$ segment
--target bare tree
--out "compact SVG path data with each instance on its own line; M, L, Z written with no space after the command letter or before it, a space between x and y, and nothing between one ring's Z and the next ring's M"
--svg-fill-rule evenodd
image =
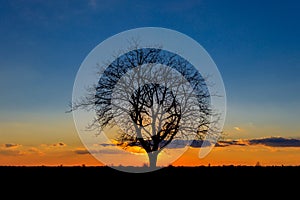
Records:
M210 102L211 95L208 90L207 85L207 80L197 71L193 65L183 58L178 55L160 48L140 48L136 45L131 50L116 57L114 61L102 66L103 71L101 71L98 83L89 89L89 94L76 102L72 102L71 110L82 109L94 109L96 112L96 116L90 127L99 127L100 129L117 126L120 130L116 139L125 148L129 146L138 146L144 149L149 158L149 166L155 169L158 155L162 150L170 145L175 145L179 143L186 142L185 144L195 139L201 140L208 134L214 133L209 129L214 129L216 121L212 117L218 114L213 112Z

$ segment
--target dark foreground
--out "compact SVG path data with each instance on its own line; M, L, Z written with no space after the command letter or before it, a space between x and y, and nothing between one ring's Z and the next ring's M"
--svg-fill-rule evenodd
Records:
M242 191L247 193L247 195L263 194L274 195L285 195L285 197L299 191L300 171L300 167L284 166L257 167L235 166L209 167L167 167L155 171L144 173L129 173L121 171L108 167L81 167L77 166L71 167L0 167L0 177L2 185L2 191L6 191L5 187L18 191L28 187L27 191L45 191L49 195L58 193L61 194L65 191L69 191L72 195L83 192L90 195L106 193L113 195L123 195L124 192L134 196L136 192L143 191L147 193L153 191L157 193L173 195L182 193L187 194L198 192L215 191L210 195L220 195L226 192L226 195L234 195L234 193Z
M191 167L177 167L171 166L162 168L149 172L141 172L148 168L132 167L117 167L113 168L109 167L93 166L0 166L0 177L5 178L32 178L36 179L47 178L68 178L72 179L83 178L114 178L118 179L121 178L147 178L145 177L154 178L197 178L201 177L204 178L231 178L233 179L242 177L251 179L256 178L271 178L275 176L278 178L287 178L290 176L300 178L300 166L223 166L211 166L209 167L205 166ZM125 172L127 171L130 171L134 173Z

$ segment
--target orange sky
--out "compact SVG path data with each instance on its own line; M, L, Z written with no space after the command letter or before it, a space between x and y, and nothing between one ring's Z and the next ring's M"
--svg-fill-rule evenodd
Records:
M299 159L300 151L300 147L269 147L262 145L253 145L249 146L238 146L214 147L210 153L205 157L201 159L198 156L199 148L190 148L178 159L171 165L178 166L184 166L215 165L254 165L258 162L262 165L299 165L300 163ZM69 146L68 144L61 142L50 144L42 144L35 146L16 144L1 144L0 151L0 165L52 165L56 166L61 165L94 165L104 165L95 158L82 146ZM110 159L116 159L112 162L118 163L123 161L121 159L127 160L125 156L118 156L106 151L107 155L106 156ZM160 155L159 159L164 159L164 157Z
M50 115L46 117L42 117L34 114L22 121L0 122L0 165L83 165L102 165L102 163L91 155L84 147L78 135L73 122L72 116L67 114L59 117ZM214 147L210 153L202 159L198 158L199 148L190 148L177 160L172 165L194 166L205 165L254 165L259 162L263 165L300 165L300 147L283 147L269 146L261 144L254 144L245 146L235 145L230 145L223 147ZM227 132L231 133L226 135L224 139L241 138L256 138L255 129L252 125L244 126L237 126L226 127ZM103 152L107 159L115 159L115 163L122 163L127 157L122 155L117 155L107 146ZM161 155L160 160L165 159Z

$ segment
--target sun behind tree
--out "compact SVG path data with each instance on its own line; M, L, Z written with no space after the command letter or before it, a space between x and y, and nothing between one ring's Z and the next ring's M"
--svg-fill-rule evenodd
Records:
M118 141L118 144L124 148L131 146L138 146L145 150L149 158L149 168L156 168L158 154L166 147L179 145L185 146L194 140L203 140L207 134L217 133L217 131L208 131L214 129L217 122L216 114L210 106L210 94L207 87L207 80L186 60L178 55L160 48L139 48L138 45L134 45L131 50L116 57L114 61L102 66L103 71L100 70L101 75L97 84L88 89L88 95L76 102L72 102L71 110L82 109L94 109L96 113L96 118L91 124L90 128L99 127L99 131L106 127L112 128L117 126L120 130L114 139Z

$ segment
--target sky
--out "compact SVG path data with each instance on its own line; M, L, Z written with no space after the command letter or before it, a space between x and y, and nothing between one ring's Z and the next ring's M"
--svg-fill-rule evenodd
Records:
M300 36L299 14L300 3L296 1L218 1L214 0L164 1L135 1L107 0L65 1L17 0L8 1L0 0L0 137L0 165L75 165L80 164L95 165L102 164L86 151L79 137L71 113L65 113L72 98L72 91L77 71L85 58L94 47L109 37L126 30L142 27L161 27L176 30L191 37L204 47L216 64L222 76L225 87L227 100L227 110L224 128L224 140L231 141L226 144L215 147L209 155L202 160L197 157L198 148L193 148L175 163L179 165L224 164L254 164L258 161L267 165L298 165L300 156L300 125L299 121L300 111Z

